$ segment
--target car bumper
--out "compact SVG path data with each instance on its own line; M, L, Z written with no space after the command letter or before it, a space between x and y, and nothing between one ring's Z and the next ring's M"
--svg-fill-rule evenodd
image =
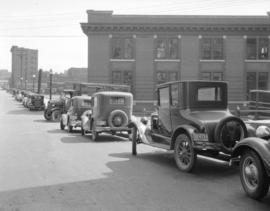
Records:
M81 120L70 120L70 121L69 125L73 127L81 127Z

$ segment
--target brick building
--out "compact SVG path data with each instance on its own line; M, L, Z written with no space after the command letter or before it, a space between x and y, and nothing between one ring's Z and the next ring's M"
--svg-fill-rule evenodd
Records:
M88 23L81 23L82 30L88 37L88 82L97 82L127 84L131 84L134 96L137 101L155 100L155 88L156 84L172 80L200 79L205 80L224 80L229 82L229 101L236 101L245 100L249 89L269 89L270 56L269 52L270 26L270 19L269 15L261 16L214 16L150 15L114 15L112 11L98 11L88 10Z
M38 50L23 48L16 46L12 46L11 50L12 56L12 60L11 81L11 87L19 88L23 88L25 89L31 87L35 80L36 80L38 68Z

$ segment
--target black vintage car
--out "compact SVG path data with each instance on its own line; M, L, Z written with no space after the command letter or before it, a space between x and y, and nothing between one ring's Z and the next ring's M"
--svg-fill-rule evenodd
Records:
M133 96L130 92L114 91L100 91L102 92L97 92L92 95L92 109L88 112L86 111L82 116L82 121L81 132L83 136L85 133L90 132L92 133L92 140L96 141L100 133L109 133L113 134L125 132L130 132L130 128L128 128L128 123L130 122L133 109Z
M79 95L81 94L77 91L70 89L63 91L63 95L58 99L53 99L49 101L44 111L44 118L49 121L50 120L55 121L59 121L60 118L62 113L66 113L68 108L68 101L74 96Z
M27 106L29 109L30 110L43 110L45 106L44 103L44 96L40 94L32 93L31 93L28 98L29 98L28 103L27 101Z
M240 165L240 177L243 188L247 195L255 199L260 199L264 197L267 193L269 189L270 177L270 120L250 120L245 123L249 126L249 130L253 130L253 137L249 137L245 139L241 140L241 142L237 143L232 154L232 163Z
M245 123L239 118L231 114L227 106L227 83L214 81L178 81L161 84L157 87L158 101L157 112L152 115L148 121L144 117L140 120L134 117L133 122L129 125L132 129L132 154L137 155L137 144L142 143L169 150L174 150L174 156L176 163L180 170L187 172L192 171L195 165L198 153L199 154L229 161L234 147L237 143L248 135Z

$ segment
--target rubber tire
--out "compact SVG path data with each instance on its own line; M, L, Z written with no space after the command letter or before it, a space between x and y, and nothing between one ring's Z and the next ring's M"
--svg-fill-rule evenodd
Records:
M51 112L49 113L47 109L45 110L44 111L44 118L49 121L51 120L52 116L51 115L52 113Z
M81 125L81 135L84 136L85 135L85 131Z
M138 130L136 126L131 128L131 133L130 135L132 143L132 155L136 156L137 154L137 143L138 133L137 135L138 131L136 130Z
M179 134L176 138L174 148L174 158L177 166L181 171L186 172L192 172L195 166L197 158L197 154L194 150L192 146L192 143L190 138L187 134L183 133L181 134ZM179 159L178 150L177 150L179 145L185 141L187 141L189 146L190 146L190 154L191 152L190 163L187 165L185 164Z
M109 115L108 119L108 123L110 127L123 127L127 125L128 123L128 117L127 115L124 111L120 110L113 110ZM118 115L122 116L123 122L120 126L115 126L113 122L114 117L116 116Z
M63 123L62 119L60 119L60 129L63 130L65 129L65 125Z
M55 122L58 122L60 119L61 114L59 109L54 110L51 114L51 120ZM55 118L55 117L58 112L58 118Z
M264 197L265 197L268 192L269 188L269 179L267 175L263 164L260 158L256 152L252 150L248 150L241 156L240 165L240 178L242 185L243 188L247 195L252 198L258 200ZM258 170L258 176L259 180L257 188L254 190L252 190L246 185L245 180L243 175L244 173L244 163L247 158L249 158L253 159L254 163Z
M98 136L98 134L96 130L95 129L95 123L93 120L92 125L92 140L95 141L97 140Z
M69 125L69 120L67 126L68 124L68 132L71 133L73 132L73 126Z
M224 144L221 140L220 138L220 134L223 127L225 123L232 121L236 121L236 122L240 123L241 127L243 128L244 134L243 138L246 138L248 135L247 129L244 122L239 118L234 116L230 116L221 120L217 125L215 129L214 136L214 141L215 139L216 143L220 143L222 148L222 152L229 154L231 154L233 150L233 147L229 148L226 146Z

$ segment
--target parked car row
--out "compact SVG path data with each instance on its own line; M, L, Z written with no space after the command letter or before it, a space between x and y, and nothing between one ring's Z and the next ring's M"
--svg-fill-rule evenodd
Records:
M39 94L31 92L31 91L15 89L12 89L11 91L14 97L17 101L22 102L23 106L29 109L30 110L44 110L45 105L44 102L44 95Z
M270 174L270 127L270 121L243 120L239 117L233 115L228 108L227 83L219 81L176 81L157 85L157 105L156 110L151 116L139 118L133 115L133 96L130 92L112 91L98 91L90 96L75 96L65 99L63 104L65 108L61 110L57 105L45 108L52 113L56 110L60 113L60 129L70 132L78 128L83 136L91 133L92 140L97 141L99 136L103 133L109 133L113 135L122 132L129 134L129 138L131 142L132 155L137 155L139 144L144 144L163 149L173 151L176 165L182 172L192 172L196 165L197 155L201 155L221 160L226 161L231 165L239 165L240 169L240 177L243 188L247 195L255 199L260 199L266 196L269 190ZM53 104L52 100L49 104Z

